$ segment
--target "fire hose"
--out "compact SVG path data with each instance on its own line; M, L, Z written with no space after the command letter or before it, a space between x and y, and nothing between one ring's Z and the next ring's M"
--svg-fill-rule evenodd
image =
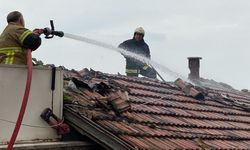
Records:
M16 124L10 140L8 145L7 150L12 150L17 136L19 131L20 127L21 126L24 115L28 101L31 84L32 78L32 56L31 51L32 50L28 49L27 54L27 77L25 91L23 98L23 99L21 107Z
M30 90L32 78L32 66L33 66L32 62L32 58L31 49L29 49L28 48L26 57L27 61L27 77L25 90L21 106L19 113L14 130L11 137L8 145L7 150L12 150L21 126L22 122L25 112L28 101ZM55 31L54 29L54 25L52 20L50 20L51 29L49 28L47 28L41 29L43 34L45 35L45 38L49 39L54 37L54 35L61 37L65 34L61 31Z

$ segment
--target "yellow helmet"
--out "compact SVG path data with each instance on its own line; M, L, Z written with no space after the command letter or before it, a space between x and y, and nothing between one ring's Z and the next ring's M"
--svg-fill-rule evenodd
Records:
M145 32L143 28L141 27L139 27L135 29L134 33L139 33L145 35Z

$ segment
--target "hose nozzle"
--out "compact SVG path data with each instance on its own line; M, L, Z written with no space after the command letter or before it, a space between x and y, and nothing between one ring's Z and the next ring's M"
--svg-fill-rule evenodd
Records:
M64 32L60 31L54 31L54 35L58 36L59 37L63 37L64 36Z
M58 36L59 37L63 37L64 36L64 32L60 31L55 31L54 27L53 20L50 20L50 22L51 28L46 27L46 29L45 27L43 32L45 36L45 38L49 39L54 37L54 35Z

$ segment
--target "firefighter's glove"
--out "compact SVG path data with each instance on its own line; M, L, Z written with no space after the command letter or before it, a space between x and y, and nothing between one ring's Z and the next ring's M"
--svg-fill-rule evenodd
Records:
M37 29L37 28L33 30L33 33L39 36L44 32L44 29Z

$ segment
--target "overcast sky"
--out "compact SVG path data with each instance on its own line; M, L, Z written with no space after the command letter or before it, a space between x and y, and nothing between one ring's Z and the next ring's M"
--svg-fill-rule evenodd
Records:
M30 0L0 0L0 30L2 31L6 25L6 15L12 11L17 10L23 13L26 23L28 29L49 27L49 20L53 18L56 29L61 30L65 32L90 38L117 46L123 41L132 38L133 32L136 27L141 26L146 30L145 40L150 47L152 60L169 68L173 71L179 73L184 76L188 76L189 71L187 61L187 57L202 57L201 64L200 73L203 78L211 79L229 84L238 89L246 88L250 90L250 64L249 60L250 54L250 0L136 0L70 0L44 0L40 1ZM33 57L40 59L46 63L65 66L70 69L92 68L92 69L108 73L118 73L125 74L125 59L119 53L85 43L65 38L55 38L50 40L43 39L43 44L37 51L33 52ZM166 71L158 69L159 73L167 80L173 80Z

